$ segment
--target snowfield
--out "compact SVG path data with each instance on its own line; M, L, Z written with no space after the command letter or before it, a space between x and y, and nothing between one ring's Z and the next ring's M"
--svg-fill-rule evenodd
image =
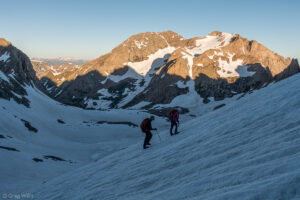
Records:
M139 111L113 110L108 111L90 110L85 110L69 106L63 105L51 99L36 89L31 87L26 87L28 95L27 97L30 101L30 108L17 104L14 100L8 101L0 98L0 194L17 193L24 192L53 178L87 164L137 142L143 140L143 136L140 132L140 128L133 125L139 125L141 119L150 115ZM30 131L25 127L26 122L38 131ZM48 156L53 156L66 160L61 161L45 157ZM34 158L41 159L43 162L34 162Z
M117 199L136 199L151 200L155 199L178 200L186 199L193 200L203 199L208 200L280 200L293 200L300 199L300 90L300 73L280 82L272 84L267 87L244 96L239 96L219 102L212 102L206 106L226 104L218 109L209 109L194 119L182 118L179 130L182 132L176 136L170 137L168 131L168 125L163 119L157 119L153 126L158 128L163 141L159 141L155 131L152 141L152 147L146 150L141 148L143 138L138 133L138 129L123 129L110 127L102 137L94 133L103 129L99 127L85 128L75 124L81 120L94 120L97 114L93 111L83 111L70 107L57 111L50 109L54 118L64 118L71 126L62 133L53 134L53 148L55 143L59 148L52 151L58 154L61 142L56 140L63 134L64 142L78 142L82 149L89 148L82 143L92 143L90 152L103 152L109 145L102 146L101 140L111 134L116 137L121 134L128 134L132 130L131 142L124 142L127 146L108 154L98 156L96 161L73 170L64 170L64 174L43 182L36 181L31 189L25 188L22 192L30 192L35 199L60 200L68 199L77 200L88 199L92 200ZM51 131L54 126L53 121L48 124L35 124L41 131L35 136L42 140L46 135L52 135ZM143 118L130 111L120 111L117 117L133 119L137 122ZM35 176L40 176L41 169L48 169L54 167L45 163L32 163L36 168ZM77 147L67 153L59 155L73 159L86 155L76 155L83 150L76 150ZM3 159L1 149L1 171L7 170L15 164ZM3 183L10 179L1 173L1 192L5 192ZM37 139L20 133L19 137L25 137L36 143ZM104 113L98 115L110 118L115 111ZM20 180L27 171L21 170L20 176L14 180ZM115 140L106 140L113 146L119 138ZM11 159L19 152L13 152ZM31 153L39 154L40 150Z

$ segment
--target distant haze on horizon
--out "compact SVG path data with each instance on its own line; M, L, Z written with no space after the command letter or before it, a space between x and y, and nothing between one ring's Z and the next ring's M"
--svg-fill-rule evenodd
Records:
M67 57L91 60L109 52L129 37L142 32L160 32L170 30L180 34L185 38L202 37L215 30L231 33L237 33L250 40L255 40L282 56L300 59L300 14L299 10L300 1L296 0L285 1L281 0L267 0L263 1L253 0L249 1L231 0L226 1L218 0L214 1L192 0L181 1L177 0L167 1L152 0L151 2L143 0L114 1L104 0L100 1L92 0L50 0L46 1L32 0L23 1L13 0L0 0L1 10L0 14L1 22L0 36L13 43L13 45L25 52L29 57L50 58Z

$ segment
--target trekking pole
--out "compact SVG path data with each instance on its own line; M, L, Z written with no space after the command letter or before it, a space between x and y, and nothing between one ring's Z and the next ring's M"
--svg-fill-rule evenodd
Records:
M156 132L160 140L161 141L162 141L160 136L157 130L156 131Z

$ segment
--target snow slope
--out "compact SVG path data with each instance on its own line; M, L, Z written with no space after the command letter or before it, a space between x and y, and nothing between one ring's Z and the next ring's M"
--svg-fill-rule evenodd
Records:
M51 99L36 89L28 86L25 88L29 96L25 96L30 100L30 108L27 108L23 105L17 104L14 100L8 101L0 98L0 194L23 192L53 178L110 154L138 141L142 140L143 136L140 132L140 128L118 122L128 122L139 125L141 119L150 115L145 113L136 111L116 110L105 111L93 110L85 110L70 106L65 106ZM25 126L25 120L33 127L37 129L37 132L29 131ZM67 161L57 161L45 158L45 156L53 156L61 158ZM36 162L31 159L36 158L43 160L43 162ZM19 151L3 149L2 147L14 148ZM59 119L63 123L58 123Z
M299 74L242 97L235 97L224 101L227 105L215 110L211 110L192 120L182 121L180 127L181 133L174 137L169 137L167 127L160 132L163 141L159 143L156 134L152 141L153 147L146 150L141 150L141 141L124 149L102 158L97 161L58 177L44 184L37 185L30 191L36 199L102 199L144 199L159 199L176 200L189 199L222 200L226 199L235 200L247 199L256 200L273 200L277 199L292 200L300 199L300 121L299 117L300 105L300 75Z

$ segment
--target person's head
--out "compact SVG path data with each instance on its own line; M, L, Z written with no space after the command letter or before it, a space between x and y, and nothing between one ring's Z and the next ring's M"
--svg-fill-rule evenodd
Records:
M155 118L156 117L152 116L150 118L151 121L155 120Z

